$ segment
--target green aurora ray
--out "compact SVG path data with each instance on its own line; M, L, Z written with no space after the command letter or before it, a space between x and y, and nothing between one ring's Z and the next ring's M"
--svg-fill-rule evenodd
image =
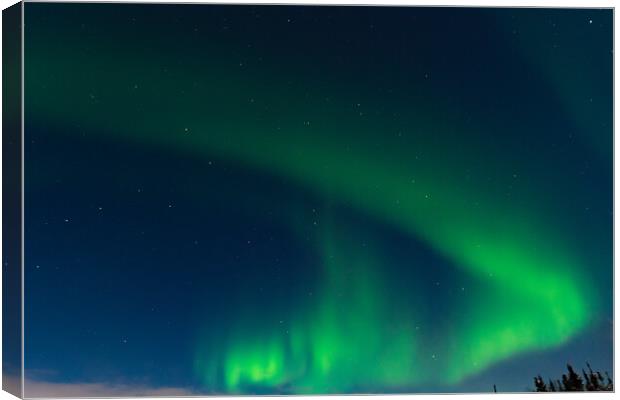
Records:
M286 331L277 326L265 329L253 324L243 325L228 338L231 345L220 364L209 357L210 351L200 352L195 365L203 377L207 387L219 387L217 370L222 369L225 391L234 393L242 390L271 388L283 393L322 393L337 392L355 387L411 385L416 382L415 331L411 318L402 319L403 312L386 301L387 295L381 281L380 261L371 248L359 249L347 227L343 230L330 226L319 244L323 257L323 281L314 297L318 302L308 304L309 310L293 315ZM248 337L247 328L255 333Z
M322 255L323 282L306 308L290 316L289 331L256 325L250 318L238 321L239 329L227 333L226 344L214 350L198 342L195 362L196 372L209 392L244 393L260 390L269 393L337 393L381 387L384 391L407 389L442 377L450 385L516 354L562 345L588 324L588 311L597 305L597 299L584 293L590 285L580 253L573 248L574 240L549 216L556 203L536 194L541 182L522 181L513 201L486 179L474 179L476 170L484 176L512 176L515 169L528 169L527 161L512 159L504 144L485 144L472 126L457 126L457 110L444 108L440 99L414 99L404 107L394 98L390 112L398 113L406 124L402 130L373 113L373 99L361 90L354 94L367 112L362 120L342 86L334 79L327 94L324 86L278 85L298 73L311 73L302 68L288 75L264 66L248 71L223 65L217 49L201 47L202 56L184 59L171 48L169 58L181 57L182 61L173 65L145 47L139 57L131 53L131 43L117 48L105 40L96 53L82 50L76 38L60 36L48 38L45 47L36 41L26 51L26 103L33 120L56 126L76 124L86 132L209 159L228 160L268 174L289 178L326 200L350 206L421 241L480 282L479 289L458 306L467 311L453 316L453 331L426 331L439 339L430 346L416 329L417 310L396 308L382 273L385 259L371 244L365 253L351 243L356 233L345 226L323 225L316 248ZM344 290L354 307L343 307L338 298ZM501 167L500 159L510 159L509 167ZM353 277L345 273L348 267L358 271ZM426 364L437 355L441 355L431 367ZM412 258L411 268L422 268ZM461 152L466 137L468 152ZM471 178L458 171L472 171Z

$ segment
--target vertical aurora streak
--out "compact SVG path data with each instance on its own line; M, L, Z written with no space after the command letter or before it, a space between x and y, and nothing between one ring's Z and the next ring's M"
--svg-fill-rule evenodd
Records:
M311 309L300 315L292 315L285 327L277 326L275 335L270 329L264 337L260 331L248 339L244 335L237 341L233 335L232 346L225 355L221 366L225 382L225 390L234 393L245 387L260 390L276 387L285 392L302 393L320 393L341 391L343 387L365 390L384 385L406 386L415 383L415 355L418 351L415 345L415 328L412 323L416 310L401 310L395 307L397 303L387 301L385 289L381 282L380 261L368 248L360 248L350 240L351 232L329 226L321 245L323 273L321 288L312 296L318 302L310 302ZM210 364L210 358L198 352L197 367L204 375L205 381L215 385L213 375L219 366Z

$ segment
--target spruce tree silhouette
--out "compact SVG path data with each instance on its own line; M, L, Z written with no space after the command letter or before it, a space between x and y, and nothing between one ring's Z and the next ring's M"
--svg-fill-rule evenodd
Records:
M549 380L549 384L547 385L540 374L534 377L535 390L539 392L586 391L613 391L613 383L607 371L605 372L606 380L600 371L593 371L589 363L586 363L589 372L582 369L583 378L576 372L570 364L567 364L568 375L563 373L561 380ZM582 380L585 379L585 384Z
M567 368L569 372L568 379L569 386L566 387L570 387L569 391L582 391L584 390L584 386L582 378L576 373L570 364L567 364Z
M541 375L537 375L539 376L534 377L534 380L537 392L548 392L547 387Z

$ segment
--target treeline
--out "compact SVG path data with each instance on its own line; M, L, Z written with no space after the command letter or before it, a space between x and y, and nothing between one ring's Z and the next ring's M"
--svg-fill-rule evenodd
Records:
M540 392L553 392L576 391L613 391L613 382L608 373L605 371L605 377L598 371L594 372L587 362L588 372L582 369L582 375L577 373L570 364L567 364L568 374L563 374L561 379L551 380L550 378L546 383L540 375L534 377L535 391Z

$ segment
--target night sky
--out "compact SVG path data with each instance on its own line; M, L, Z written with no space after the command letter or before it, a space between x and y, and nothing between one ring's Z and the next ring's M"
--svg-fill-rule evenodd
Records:
M612 372L612 10L163 5L25 3L25 349L26 395L235 394L295 394L491 391L522 391L532 387L533 375L559 378L567 362Z

